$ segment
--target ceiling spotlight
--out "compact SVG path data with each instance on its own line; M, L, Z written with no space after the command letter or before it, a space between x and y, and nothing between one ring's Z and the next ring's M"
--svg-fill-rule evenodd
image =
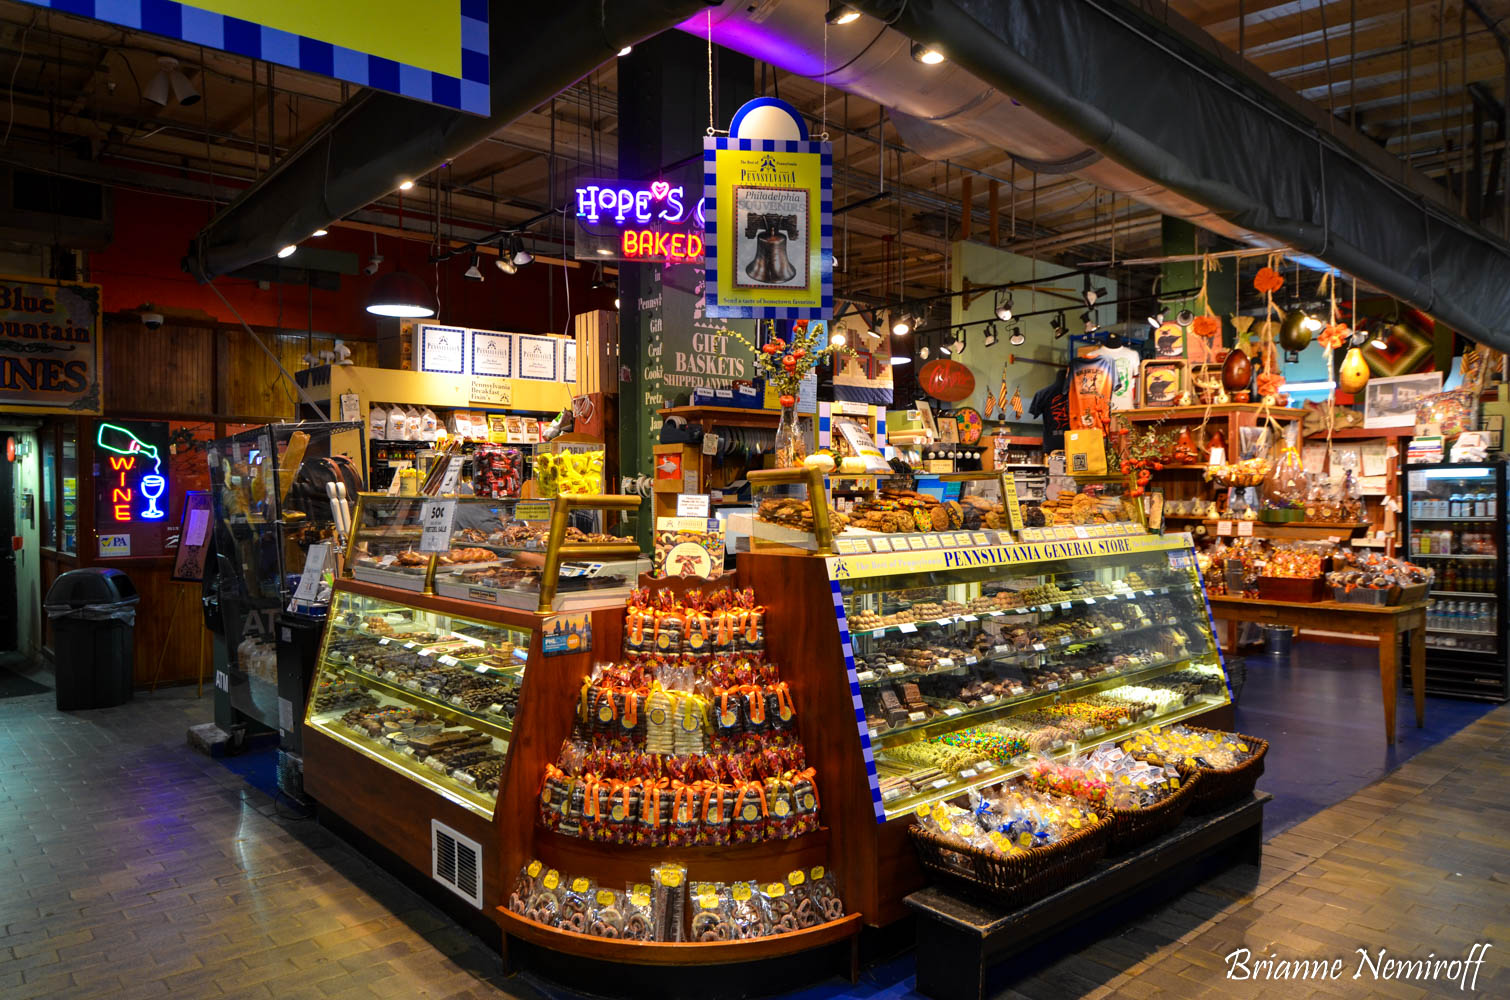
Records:
M179 68L179 61L174 57L163 56L158 58L160 68L158 72L143 90L143 98L160 106L166 106L171 96L177 100L180 106L191 106L201 101L201 96L187 77Z
M1374 330L1368 345L1377 351L1385 351L1389 349L1389 344L1383 324L1366 324L1374 326ZM1365 324L1360 324L1360 328L1367 328Z
M617 311L617 309L621 308L620 301L620 297L616 295L614 302L614 307Z
M518 266L525 266L534 260L533 255L524 249L522 238L516 233L509 242L508 251L514 264Z
M832 3L828 8L825 18L826 22L831 25L845 25L853 22L860 17L860 12L847 4L839 3Z
M406 179L399 183L398 188L401 191L408 191L414 188L414 180Z
M1051 328L1054 334L1055 339L1059 339L1066 335L1068 331L1067 322L1064 312L1061 310L1050 322Z
M1166 318L1166 312L1163 306L1160 306L1156 312L1148 317L1147 321L1152 328L1156 330L1164 325Z
M1014 325L1009 336L1009 343L1013 346L1020 346L1025 343L1025 336L1022 331L1020 325Z
M434 298L429 289L419 278L405 271L392 271L382 275L374 283L366 304L366 311L380 316L402 318L427 318L435 315Z
M945 61L945 56L936 48L914 41L911 46L911 55L914 60L925 65L936 65Z
M1099 324L1093 310L1087 310L1080 317L1084 325L1084 333L1092 333L1099 329Z
M632 51L632 45L625 45L618 51L617 55L621 58L629 55Z
M919 357L923 360L927 361L931 354L931 350L928 344L924 343L919 349Z
M1313 334L1317 333L1324 328L1324 323L1313 315L1307 314L1300 324L1301 328Z
M906 336L912 329L911 319L906 313L899 313L894 315L893 320L892 333L897 336Z
M836 347L842 347L846 345L847 339L843 331L836 328L830 336L830 345Z
M984 331L983 340L983 345L987 347L991 347L996 345L999 338L995 323L987 323Z
M1182 328L1187 328L1191 326L1195 318L1194 313L1187 308L1181 310L1177 315L1175 320L1176 324Z
M947 343L943 349L947 354L954 355L962 353L966 348L966 329L962 326L958 326L954 332L954 340Z
M280 259L285 259L293 255L298 249L297 245L287 245L279 250L276 256Z
M474 252L472 255L469 268L464 273L464 278L473 281L481 282L485 280L480 267L480 255Z
M903 355L892 355L889 359L889 364L894 367L906 365L910 364L912 360L909 356Z
M324 237L328 235L328 231L324 228L318 228L310 235L314 238Z
M1013 294L1009 291L998 291L996 294L994 311L997 318L1003 322L1009 322L1012 318Z
M498 269L504 273L510 275L516 274L518 270L518 266L514 262L512 255L508 252L504 252L496 259L495 263Z

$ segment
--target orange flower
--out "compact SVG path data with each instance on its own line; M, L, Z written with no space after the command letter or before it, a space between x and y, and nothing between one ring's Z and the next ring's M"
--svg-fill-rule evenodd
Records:
M1219 318L1211 315L1196 316L1192 324L1192 330L1197 335L1209 339L1221 334L1221 322Z
M1325 327L1321 332L1318 339L1323 346L1330 350L1334 350L1342 346L1347 339L1352 335L1346 324L1332 324Z
M1282 276L1272 268L1264 267L1258 271L1254 279L1254 288L1261 293L1271 293L1279 290L1283 286L1284 280Z
M1277 395L1278 391L1284 385L1286 380L1282 374L1274 373L1265 373L1259 375L1256 380L1256 386L1260 396L1268 396Z

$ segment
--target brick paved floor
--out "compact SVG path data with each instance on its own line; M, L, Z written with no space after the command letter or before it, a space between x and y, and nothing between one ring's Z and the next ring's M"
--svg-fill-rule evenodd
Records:
M50 694L0 700L0 998L60 997L437 998L541 997L559 993L526 978L502 979L497 957L435 909L316 826L283 816L275 802L184 745L184 730L209 712L189 689L176 689L114 709L63 715L54 711ZM999 989L998 996L1039 1000L1079 997L1421 997L1431 995L1510 996L1510 707L1504 707L1409 761L1390 777L1271 839L1262 868L1236 867L1133 922L1086 941L1063 941L1058 959ZM1462 994L1454 984L1339 982L1231 983L1222 978L1223 957L1238 947L1294 958L1343 957L1350 977L1359 946L1411 957L1454 955L1483 940L1494 944L1475 994ZM857 988L828 982L802 996L909 997L910 958L871 969Z

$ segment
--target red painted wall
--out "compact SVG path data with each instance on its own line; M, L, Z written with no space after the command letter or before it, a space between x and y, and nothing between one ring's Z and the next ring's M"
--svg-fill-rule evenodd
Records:
M133 311L148 303L162 310L197 310L230 324L236 318L209 286L198 283L179 266L191 239L210 217L208 206L198 201L119 188L114 191L115 239L106 250L90 255L88 279L103 286L104 312ZM462 279L470 259L463 255L437 265L429 264L426 245L379 235L378 250L384 257L384 270L395 267L395 260L433 286L438 282L441 304L438 322L519 332L569 331L566 282L570 281L571 314L612 306L613 292L591 292L592 267L566 268L532 263L511 277L497 270L489 256L482 259L487 279L481 283ZM364 340L375 339L377 318L365 312L364 301L372 278L359 274L341 277L341 288L332 292L292 285L274 286L265 291L250 281L222 277L214 284L250 325L258 328L305 330L312 300L314 330ZM363 265L373 253L373 236L367 233L333 228L328 236L310 241L326 248L354 253ZM554 309L548 299L554 283Z

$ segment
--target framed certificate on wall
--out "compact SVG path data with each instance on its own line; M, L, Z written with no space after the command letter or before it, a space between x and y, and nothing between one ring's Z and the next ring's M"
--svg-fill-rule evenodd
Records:
M560 369L560 350L561 342L560 338L522 334L517 336L515 346L517 367L516 378L544 381L558 381Z

